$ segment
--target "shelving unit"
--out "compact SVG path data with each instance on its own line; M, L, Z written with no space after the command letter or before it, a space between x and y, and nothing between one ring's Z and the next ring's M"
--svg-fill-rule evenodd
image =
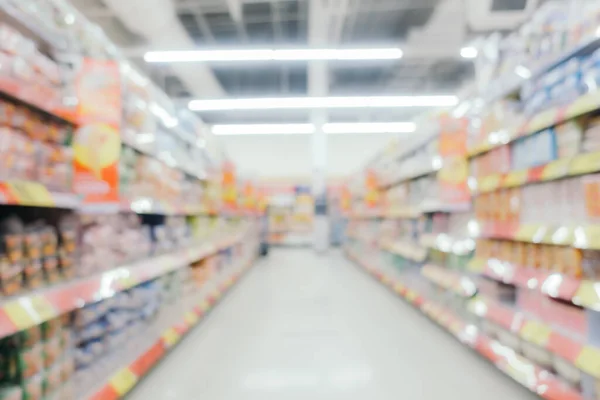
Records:
M26 399L121 399L190 329L194 328L251 266L259 249L257 219L261 213L250 189L240 199L234 165L228 165L227 180L218 154L211 154L206 147L206 127L194 114L179 108L121 55L103 33L64 0L3 2L0 6L0 55L3 67L0 73L1 143L0 204L0 362L8 372L0 377L0 397ZM225 200L224 191L237 195Z
M412 167L402 172L403 165L414 165L418 162L396 162L394 172L390 172L389 157L378 164L388 165L382 177L381 197L387 200L370 207L358 204L348 212L349 225L346 248L349 257L460 340L462 344L474 349L519 383L545 399L596 399L600 394L600 333L596 329L600 320L600 298L598 293L600 258L595 256L599 248L598 176L600 156L595 141L600 95L592 81L600 51L597 32L590 32L588 23L598 17L598 10L587 10L570 29L553 32L549 28L538 38L526 37L531 30L524 29L497 45L498 56L478 78L483 92L464 99L462 116L450 109L439 118L428 116L439 124L437 155L443 160L437 176L465 184L469 192L469 207L449 203L438 190L411 201L410 190L402 196L393 196L394 185L418 180L419 173ZM448 120L467 121L461 134L455 129L453 162L466 164L468 170L445 171L448 155L444 154ZM520 59L520 67L529 66L527 77L515 80L510 65ZM561 49L556 41L551 46L535 48L535 41L545 41L550 35L562 35ZM546 14L555 4L540 8L530 24L542 23ZM402 160L416 156L414 152L399 149L393 159ZM517 35L525 35L528 46L511 48ZM401 212L417 205L414 213ZM403 179L386 179L389 174ZM478 69L486 60L477 60Z

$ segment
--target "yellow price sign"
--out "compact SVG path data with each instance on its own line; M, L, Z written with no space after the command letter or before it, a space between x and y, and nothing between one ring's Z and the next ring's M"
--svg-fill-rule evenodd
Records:
M409 302L414 303L416 300L418 296L418 294L414 291L410 289L406 292L406 298Z
M163 333L162 338L167 347L168 348L169 348L176 344L180 339L180 335L176 332L174 328L170 328L165 332Z
M112 376L109 382L111 387L121 396L123 396L127 393L134 387L138 380L138 377L128 368L124 368Z
M58 312L50 302L45 298L41 296L35 296L30 299L31 305L33 309L37 314L39 320L43 321L47 321L54 318L58 316Z
M573 159L569 167L569 175L575 175L586 174L600 170L600 152L591 153L580 155L574 158Z
M206 300L201 303L200 307L203 312L204 313L205 313L210 309L210 305Z
M199 318L198 317L195 313L191 312L187 312L184 316L184 318L186 322L190 327L195 325L198 321Z
M508 173L505 177L503 181L503 187L513 187L520 186L526 183L528 178L528 174L527 170L519 170Z
M527 130L527 134L530 134L548 127L554 124L555 120L556 120L557 108L552 108L538 114L532 118L528 125Z
M596 378L600 378L600 349L593 347L589 346L585 346L575 361L575 366L576 366L583 371L595 377Z
M515 240L528 242L532 242L536 239L540 238L540 240L536 240L539 242L545 236L544 227L541 225L527 224L529 225L524 225L520 227L515 235Z
M583 281L580 285L578 289L573 298L573 302L584 307L589 308L597 309L600 305L600 297L597 290L595 282L589 281Z
M522 327L520 331L520 335L524 340L532 343L537 345L541 347L545 347L552 332L552 329L548 326L542 323L535 321L529 321Z
M9 181L7 186L12 195L16 198L19 204L24 205L53 206L54 202L51 194L46 187L37 182L19 181Z
M36 318L35 314L32 313L32 309L23 306L19 300L15 300L8 303L3 308L8 317L11 321L17 328L21 330L29 328L38 324L42 322Z
M600 106L600 94L597 90L581 97L580 97L569 106L568 107L566 112L565 119L573 118L579 116L596 109Z
M478 258L474 258L468 263L467 267L469 271L474 272L482 272L485 268L487 264L487 260L486 259Z
M545 181L558 179L563 177L567 175L569 171L569 167L572 161L572 158L557 160L547 164L544 168L541 175L541 180Z
M27 297L12 301L8 303L3 307L11 322L19 329L25 329L49 320L55 318L58 314L56 310L51 303L41 296L32 296L34 297L27 298Z
M396 283L393 288L395 292L399 294L404 290L404 286L402 284L398 283Z
M600 249L600 225L589 225L589 226L574 228L574 236L573 245L576 247L586 249Z
M481 179L478 183L479 192L488 192L496 190L500 185L501 178L501 174L494 174L485 177Z

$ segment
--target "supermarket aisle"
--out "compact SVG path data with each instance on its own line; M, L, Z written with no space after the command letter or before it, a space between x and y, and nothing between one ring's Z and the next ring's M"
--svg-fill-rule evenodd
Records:
M536 398L503 376L473 353L460 346L448 335L362 272L336 251L322 257L309 250L284 249L272 251L268 259L258 264L205 321L150 374L130 396L131 400L317 400L358 399L393 400L402 399L419 400L458 399L462 400L527 399Z

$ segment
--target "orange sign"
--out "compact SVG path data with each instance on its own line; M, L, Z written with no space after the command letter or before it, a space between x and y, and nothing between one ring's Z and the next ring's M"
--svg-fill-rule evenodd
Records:
M453 118L449 116L443 116L439 118L440 127L439 150L439 155L443 158L451 156L463 156L467 154L467 135L468 121L464 118Z
M452 157L444 160L444 167L438 172L438 177L440 188L440 198L444 204L464 204L469 203L471 199L468 184L468 177L469 173L467 159L460 157Z
M235 209L237 206L237 197L238 193L235 172L235 165L231 162L228 161L223 164L222 169L222 196L223 206L228 209Z
M254 184L250 181L246 181L243 186L243 208L249 211L254 211L256 208L256 192Z
M366 190L365 199L365 203L367 207L374 208L378 206L380 199L380 194L377 175L374 170L370 169L365 172L365 186Z
M118 164L121 148L120 130L122 109L121 104L121 84L119 68L117 62L85 59L77 79L77 94L79 98L78 113L78 118L80 125L74 137L73 147L74 153L74 191L83 196L84 203L119 203L119 183Z
M341 189L340 194L340 207L343 213L348 213L351 211L352 203L352 195L350 190L347 186L343 186Z

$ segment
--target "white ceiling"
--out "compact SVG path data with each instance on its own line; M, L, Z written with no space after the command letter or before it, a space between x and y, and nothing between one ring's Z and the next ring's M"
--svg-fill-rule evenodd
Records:
M508 30L518 26L541 0L71 0L88 18L100 25L111 39L171 97L184 101L193 98L304 96L309 95L366 95L455 94L474 74L472 62L460 58L460 49L478 35L500 29ZM317 69L314 63L250 64L189 64L185 65L145 64L142 57L145 51L191 48L316 46L343 47L369 46L402 48L405 55L401 60L332 63ZM303 122L314 121L314 113L302 110L272 112L213 112L200 114L207 123L236 123ZM331 110L325 118L333 122L360 121L407 121L423 108L378 110Z
M309 45L309 4L320 8L316 14L325 14L326 34L325 43L337 46L399 46L405 51L405 57L401 60L354 63L330 64L327 92L332 95L363 94L409 94L417 91L423 93L454 93L464 80L472 76L473 70L471 63L460 58L459 50L473 35L465 19L464 0L458 0L256 0L73 0L76 6L91 19L99 24L116 43L150 74L173 97L197 97L210 98L226 96L245 97L283 95L306 95L308 91L308 65L301 63L270 65L228 65L193 66L187 73L165 65L143 66L142 56L145 49L158 49L159 38L163 38L164 47L186 48L195 45L205 47ZM153 20L157 11L166 18L172 12L186 38L179 34L172 40L165 40L166 32L162 29L155 29L158 36L149 37L146 31L146 23ZM209 122L241 122L241 116L219 115L202 115ZM360 119L388 119L404 117L371 112ZM348 112L330 117L346 119ZM497 0L508 4L524 0ZM123 4L127 4L130 11L123 14ZM188 76L196 74L196 84ZM279 118L266 115L267 120Z

